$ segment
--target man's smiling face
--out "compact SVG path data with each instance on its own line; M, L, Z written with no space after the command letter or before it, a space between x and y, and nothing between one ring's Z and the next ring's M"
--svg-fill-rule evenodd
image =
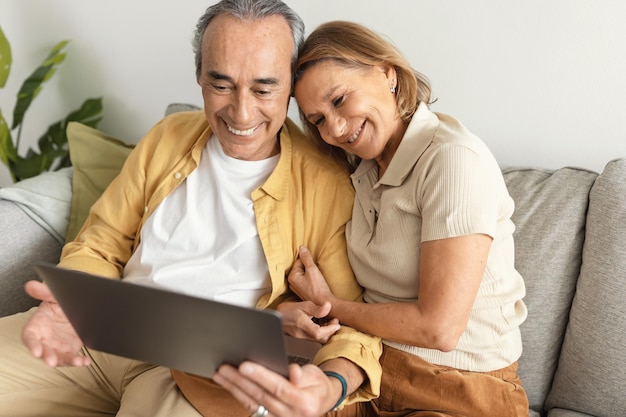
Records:
M228 15L221 15L210 22L203 36L201 73L198 82L202 89L206 118L221 144L226 154L234 158L246 160L262 160L279 152L277 134L286 119L291 90L291 60L294 46L290 28L282 16L272 16L255 20L244 20Z

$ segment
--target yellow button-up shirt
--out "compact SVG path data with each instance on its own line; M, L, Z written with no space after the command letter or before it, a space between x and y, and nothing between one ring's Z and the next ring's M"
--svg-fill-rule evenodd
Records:
M362 290L356 281L348 261L344 231L351 214L354 193L347 173L318 151L292 122L287 120L280 133L280 156L277 166L264 184L252 192L257 228L267 261L272 284L271 292L262 296L257 303L258 308L273 308L282 301L297 299L289 289L286 277L297 256L299 245L307 245L336 296L351 300L361 300ZM141 228L160 203L197 168L201 153L212 133L202 111L177 113L168 116L153 127L130 154L119 174L92 207L88 217L75 240L66 244L62 253L60 266L115 278L121 278L126 263L139 243ZM344 326L322 349L315 358L316 363L339 357L347 358L363 369L369 379L360 389L347 399L346 403L371 399L379 394L381 370L378 360L382 351L380 340ZM215 395L224 396L219 387L207 380L176 371L171 372L189 401L200 410L210 414L210 398Z

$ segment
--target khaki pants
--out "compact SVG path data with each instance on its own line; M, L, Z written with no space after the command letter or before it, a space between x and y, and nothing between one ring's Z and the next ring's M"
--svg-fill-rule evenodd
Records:
M0 318L0 416L15 417L26 416L65 417L117 416L124 417L200 417L199 413L187 402L172 379L169 369L86 349L82 353L92 358L92 365L85 367L48 367L42 360L33 358L21 341L21 330L35 309L28 312Z
M385 417L528 417L528 400L517 373L517 363L496 371L483 373L462 371L452 368L433 365L413 355L385 346L381 360L383 371L380 397L368 403L361 403L350 405L339 411L327 414L333 417L367 417L371 416Z

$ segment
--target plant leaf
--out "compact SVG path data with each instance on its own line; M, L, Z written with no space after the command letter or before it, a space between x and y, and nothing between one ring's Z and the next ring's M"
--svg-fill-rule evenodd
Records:
M18 157L18 160L11 163L9 167L14 176L16 182L33 177L45 170L43 167L45 165L43 156L39 154L36 154L31 151L26 158Z
M18 154L13 141L12 136L5 119L0 109L0 159L5 165L9 166L11 162L16 161L18 157Z
M37 153L32 148L28 150L26 157L18 157L18 159L10 164L9 167L16 181L19 181L36 176L51 169L55 161L60 158L63 159L66 152L62 150L53 150L47 153Z
M15 171L22 180L38 174L43 170L50 170L51 167L55 170L72 165L69 156L69 149L66 132L67 124L71 121L77 121L89 126L96 128L98 123L101 119L102 105L102 98L87 98L79 108L70 112L66 118L50 125L47 130L38 140L39 154L31 148L29 149L26 157L15 163Z
M102 97L90 98L84 101L79 109L75 110L68 114L64 121L65 127L71 121L77 121L89 126L96 128L98 123L102 118L100 116L103 110Z
M10 44L0 26L0 88L4 87L9 76L12 62L12 58Z
M25 113L34 99L40 93L43 83L51 78L54 74L58 65L63 62L65 58L65 54L60 52L69 42L67 39L58 43L51 51L48 56L44 61L23 83L17 94L17 101L14 108L12 130L22 123Z

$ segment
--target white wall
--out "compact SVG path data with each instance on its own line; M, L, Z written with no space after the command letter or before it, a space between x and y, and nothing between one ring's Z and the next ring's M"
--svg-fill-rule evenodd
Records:
M286 0L304 18L308 32L324 20L345 19L361 22L392 39L419 70L430 78L438 101L432 109L454 115L487 142L500 162L506 165L530 165L553 168L571 164L599 171L609 159L626 155L626 24L626 3L622 0L537 0L515 1L489 0ZM195 80L190 38L198 17L213 0L109 0L105 1L51 0L0 0L0 24L12 44L14 63L8 85L0 91L0 106L6 118L11 119L16 92L24 78L38 65L57 40L71 39L67 60L35 101L27 116L23 138L30 146L50 123L57 121L89 97L104 96L104 118L98 128L129 142L136 142L162 115L168 102L202 103ZM8 170L0 165L0 186L10 184Z

